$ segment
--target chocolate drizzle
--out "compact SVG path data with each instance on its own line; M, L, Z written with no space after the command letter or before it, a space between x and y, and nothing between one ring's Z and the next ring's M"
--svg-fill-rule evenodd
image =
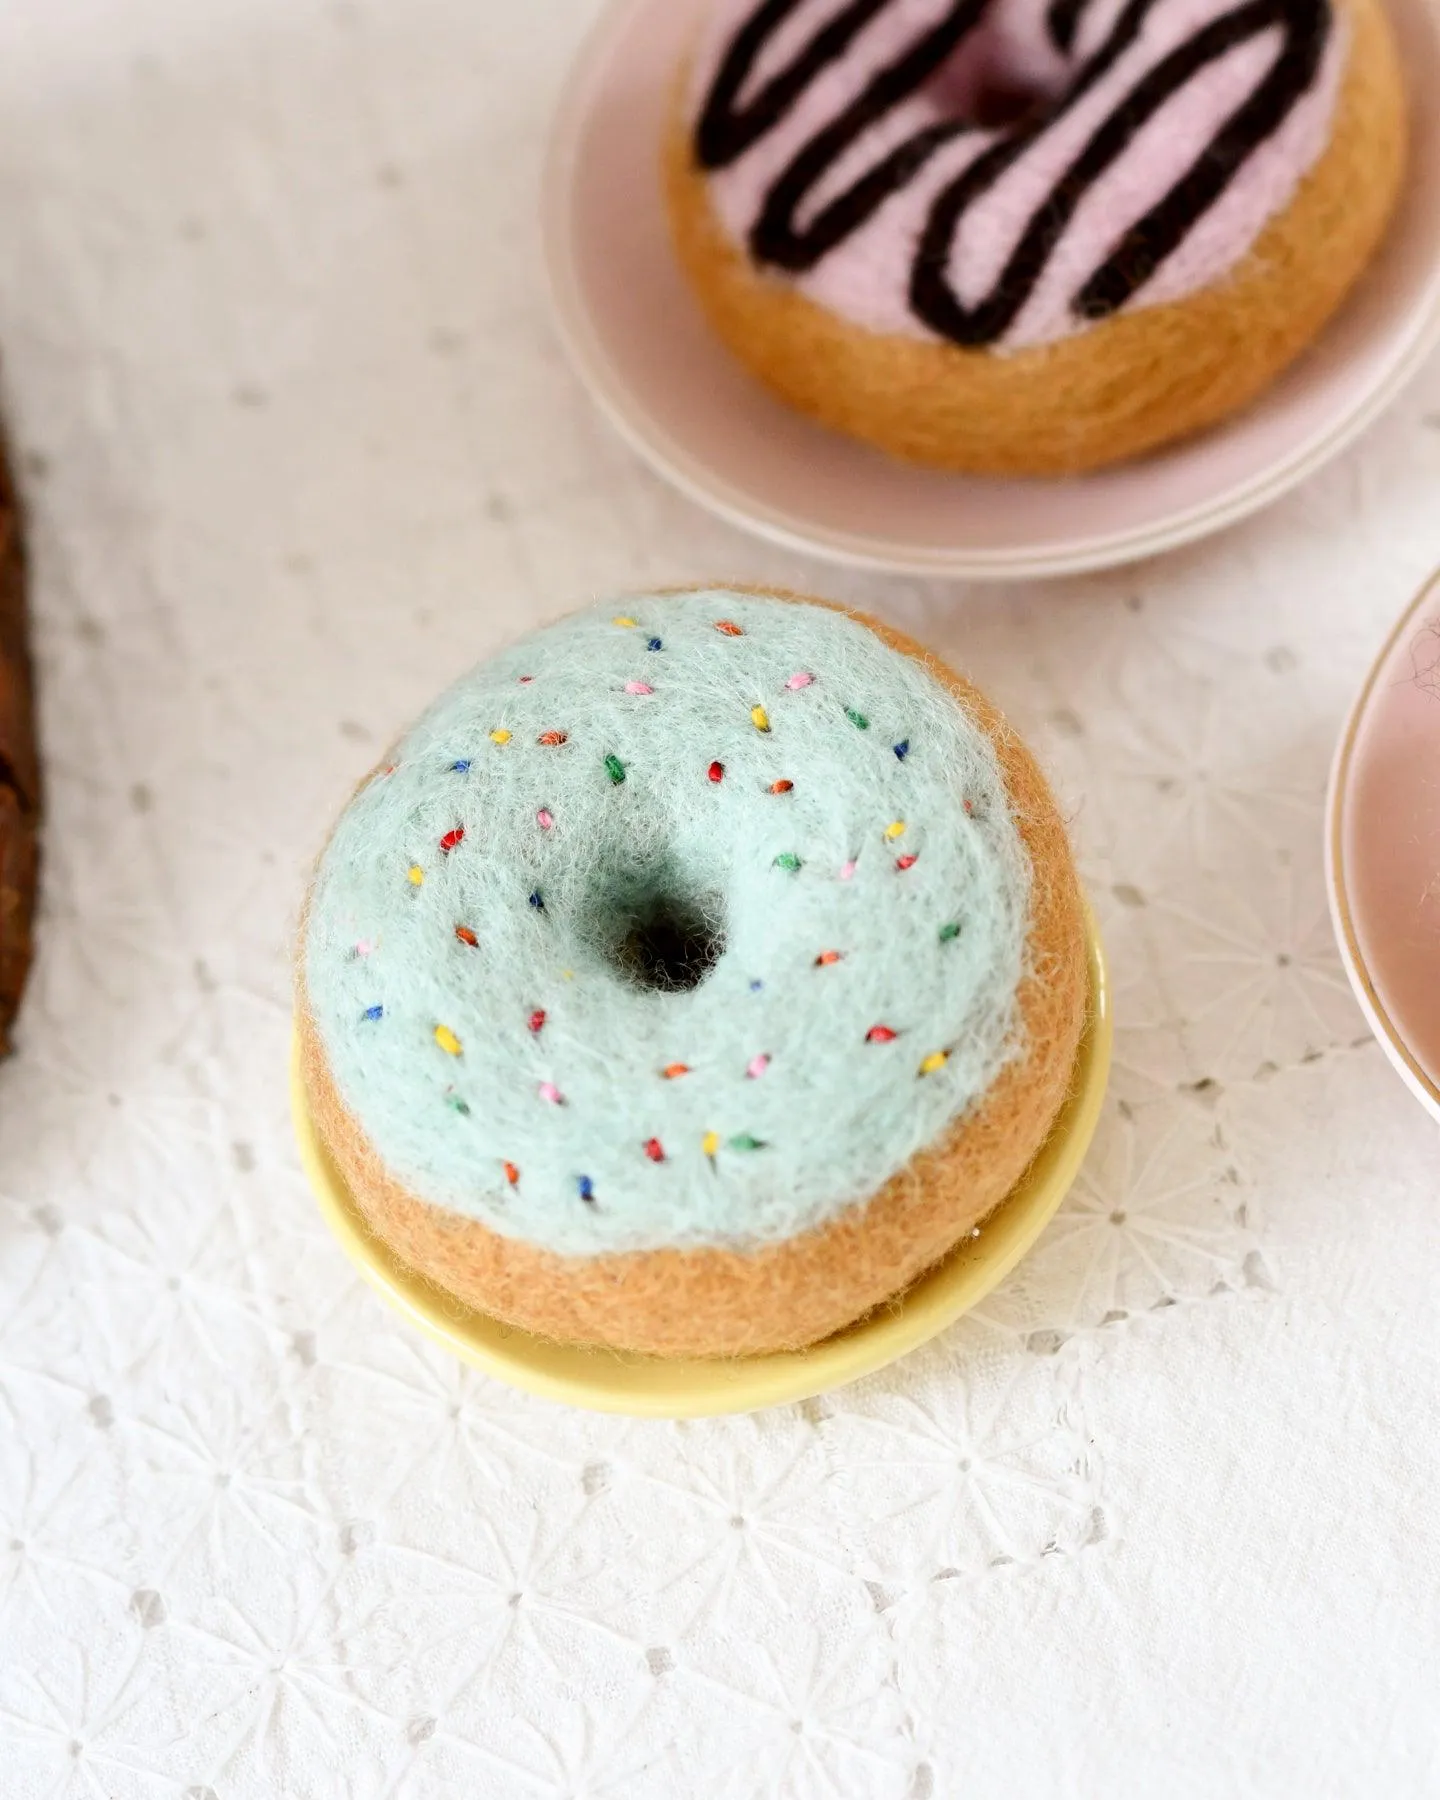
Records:
M1332 24L1330 0L1248 0L1205 24L1147 69L1094 131L1026 224L990 293L967 307L948 278L952 247L965 215L1034 144L1110 71L1138 37L1157 0L1129 0L1099 47L1078 68L1067 90L1041 117L998 136L931 202L909 274L909 303L916 316L938 334L968 348L993 344L1004 336L1029 298L1086 192L1124 153L1147 122L1205 68L1258 35L1279 28L1280 53L1245 101L1220 123L1205 149L1153 207L1132 225L1070 300L1076 317L1094 321L1113 314L1144 286L1226 189L1246 161L1282 124L1315 80ZM935 24L872 76L854 100L809 139L774 180L749 234L754 260L794 273L806 271L861 226L948 141L980 129L962 117L938 121L907 137L800 225L800 208L828 171L871 126L935 75L997 0L957 0ZM739 97L768 40L804 0L764 0L732 38L707 95L694 136L701 168L725 168L779 123L823 69L843 56L858 32L894 0L851 0L745 103ZM1045 28L1062 52L1072 47L1087 0L1052 0Z

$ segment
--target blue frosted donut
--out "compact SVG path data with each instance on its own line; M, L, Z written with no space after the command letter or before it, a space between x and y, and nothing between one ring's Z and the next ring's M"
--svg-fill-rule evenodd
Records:
M304 932L302 996L314 1112L364 1211L414 1262L435 1264L411 1227L426 1220L445 1246L443 1280L473 1301L538 1328L653 1349L642 1331L557 1326L552 1298L528 1306L486 1287L464 1291L462 1237L487 1265L528 1252L529 1289L588 1289L655 1258L763 1269L774 1251L825 1240L966 1121L1034 1059L1020 1000L1034 963L1035 870L987 708L860 620L824 605L715 589L639 597L579 613L530 636L463 678L424 714L346 808L318 865ZM1073 1005L1052 1060L1068 1072L1080 1019ZM1063 1081L1028 1134L1048 1127ZM958 1204L950 1241L977 1214Z

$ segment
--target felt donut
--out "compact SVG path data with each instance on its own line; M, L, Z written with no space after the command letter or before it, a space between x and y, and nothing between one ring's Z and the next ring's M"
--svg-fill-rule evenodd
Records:
M665 162L671 219L681 261L717 333L780 396L820 421L907 459L965 471L1018 474L1080 471L1139 454L1217 421L1252 399L1313 339L1370 259L1394 205L1404 162L1405 110L1393 41L1377 0L719 0L678 85Z
M987 1219L1043 1143L1070 1085L1088 996L1082 904L1062 821L1031 755L977 690L895 631L824 603L743 590L705 589L640 596L565 618L507 649L460 681L421 717L350 801L319 860L302 929L297 1011L306 1096L318 1133L373 1232L409 1265L470 1306L553 1339L669 1355L735 1355L816 1342L894 1295Z

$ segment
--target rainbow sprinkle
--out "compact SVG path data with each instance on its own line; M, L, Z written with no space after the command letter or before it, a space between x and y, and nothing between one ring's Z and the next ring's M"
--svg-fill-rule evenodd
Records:
M549 831L554 825L554 817L547 808L542 807L536 813L537 822L542 830Z
M665 1079L670 1080L679 1078L689 1073L689 1066L681 1062L675 1062L665 1066L661 1072Z
M464 826L457 826L442 836L439 842L440 850L446 855L463 841L465 834Z
M898 871L903 872L913 866L918 861L918 855L911 853L897 857L895 866Z
M707 778L712 783L717 784L722 781L725 773L724 766L720 761L716 760L710 763L707 772Z
M918 1072L922 1077L936 1072L945 1066L949 1056L949 1052L945 1050L938 1050L927 1055L920 1063Z
M902 820L896 820L885 828L884 836L888 840L893 840L902 835L906 829L906 823Z
M577 1191L581 1200L588 1203L594 1203L594 1191L592 1179L587 1175L579 1175L577 1179Z
M942 926L939 931L939 942L950 942L961 934L961 925L957 922L951 921Z
M548 1104L557 1105L564 1104L563 1096L558 1088L553 1082L545 1081L539 1084L537 1089L539 1097Z
M498 745L503 746L511 741L512 733L506 728L500 727L491 731L489 735L491 740Z
M453 762L451 766L452 772L464 773L468 772L471 766L471 759L460 759Z
M658 637L651 637L647 642L647 650L651 652L657 652L663 650L663 645L662 640Z
M800 671L790 676L784 684L786 690L797 691L809 686L815 681L814 675L808 672Z
M652 1137L643 1144L644 1155L653 1163L659 1163L665 1160L665 1155L662 1144L658 1138Z
M544 732L538 736L537 741L541 746L552 747L564 744L568 739L568 734L563 731L551 729Z
M626 778L626 773L624 765L618 757L613 754L607 754L604 760L604 766L612 784L617 785L622 784Z
M753 1057L747 1065L746 1074L748 1078L754 1079L764 1074L770 1063L771 1059L768 1053L761 1053Z
M757 703L752 707L750 715L751 720L758 732L767 733L771 730L767 712L763 705Z
M839 880L848 882L853 877L858 863L852 858L842 865L839 874Z
M383 1017L383 1005L375 1004L366 1008L362 1016L365 1020L375 1021Z
M799 870L801 866L801 859L792 852L782 852L775 857L773 866L789 872L794 872Z
M644 696L653 695L654 691L652 685L636 680L632 680L624 684L624 692L631 695Z
M547 1015L545 1009L535 1009L530 1015L527 1022L529 1031L533 1034L538 1034L546 1023Z
M869 730L869 721L867 717L855 709L847 707L845 711L845 716L858 730Z
M908 739L896 743L892 747L894 754L899 761L903 762L908 754L910 748Z
M821 952L816 956L814 966L830 966L843 959L843 953L837 950L830 949Z
M456 925L454 929L454 935L462 943L473 948L478 946L478 938L475 932L470 927L463 925Z
M768 791L772 794L783 794L793 791L794 783L786 778L771 783Z
M760 1149L764 1147L764 1142L747 1133L741 1133L731 1136L728 1140L728 1147L737 1151L751 1151Z
M742 628L731 620L717 620L714 627L717 631L729 637L739 637L744 635Z
M424 882L424 872L419 864L411 864L407 872L407 878L411 885L418 887Z
M895 1030L883 1024L876 1024L869 1029L865 1035L865 1041L872 1043L886 1043L894 1041L898 1035Z
M507 1160L502 1163L502 1167L507 1183L512 1186L518 1185L520 1174L519 1167Z
M612 620L612 624L621 628L633 628L637 626L638 622L635 618L628 616L618 616Z
M451 1056L460 1056L462 1052L461 1042L452 1030L447 1025L437 1024L434 1028L434 1040L441 1049Z
M713 1158L719 1149L720 1141L718 1134L713 1131L707 1131L704 1136L701 1143L702 1153L708 1158Z

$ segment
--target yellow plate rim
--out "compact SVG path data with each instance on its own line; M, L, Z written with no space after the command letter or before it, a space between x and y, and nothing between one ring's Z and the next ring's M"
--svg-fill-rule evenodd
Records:
M301 1160L325 1221L363 1277L386 1301L439 1346L514 1388L588 1410L669 1419L740 1413L799 1401L873 1373L932 1338L989 1294L1034 1244L1073 1184L1097 1126L1109 1075L1113 1030L1106 964L1097 926L1087 911L1089 1006L1070 1093L1045 1143L1021 1181L975 1237L962 1243L893 1301L841 1332L805 1350L723 1360L658 1358L559 1343L510 1326L463 1304L406 1266L370 1231L317 1134L308 1110L296 1037L292 1043L290 1082L292 1114Z

